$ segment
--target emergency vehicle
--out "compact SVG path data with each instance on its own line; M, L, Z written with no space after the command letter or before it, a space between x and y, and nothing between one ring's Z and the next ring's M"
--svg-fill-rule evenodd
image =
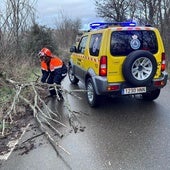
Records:
M151 101L156 99L159 95L162 88L166 85L168 76L166 69L166 62L164 46L158 29L148 25L146 26L138 26L133 22L117 22L115 23L94 23L90 24L91 30L83 34L79 42L76 46L72 46L70 49L71 54L69 64L69 70L68 72L69 78L72 84L77 84L80 80L85 86L87 90L87 100L90 106L93 107L99 104L101 99L101 96L106 95L122 96L127 95L139 95L143 100L147 100Z

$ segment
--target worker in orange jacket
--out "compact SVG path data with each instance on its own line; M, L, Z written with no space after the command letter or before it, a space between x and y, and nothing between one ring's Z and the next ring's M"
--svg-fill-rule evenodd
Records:
M43 48L39 53L40 60L41 62L41 67L42 73L41 82L43 83L54 84L61 85L61 81L64 79L67 74L67 68L63 61L58 57L52 54L52 52L47 48ZM57 95L61 98L62 98L62 94L58 87L57 93L54 85L49 87L50 96L52 96L52 97Z

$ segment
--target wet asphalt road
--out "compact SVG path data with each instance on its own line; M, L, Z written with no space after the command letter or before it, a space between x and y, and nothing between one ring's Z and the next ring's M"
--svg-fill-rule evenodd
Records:
M69 130L63 131L64 135L63 140L58 140L59 144L67 150L71 155L67 154L60 149L58 149L59 154L57 155L53 148L48 142L44 136L35 139L36 147L27 154L22 155L17 151L13 152L7 161L2 162L0 169L3 170L69 170L146 170L170 170L170 84L168 81L168 85L163 89L159 98L151 103L129 97L112 98L106 99L102 102L100 107L94 109L89 107L86 101L84 92L76 94L83 99L78 99L73 96L69 96L69 100L72 110L76 110L76 119L79 120L79 126L85 127L84 131L79 130L75 133ZM52 101L48 102L56 109L56 106L63 111L63 120L67 123L68 112L56 101ZM78 86L73 86L65 79L64 86L68 89L73 89L82 88L81 84ZM32 135L33 131L29 130L23 137L23 141ZM77 113L81 111L84 113ZM36 133L39 133L37 129Z

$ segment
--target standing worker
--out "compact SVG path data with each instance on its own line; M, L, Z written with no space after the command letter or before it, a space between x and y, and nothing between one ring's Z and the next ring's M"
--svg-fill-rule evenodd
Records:
M57 92L55 86L49 86L49 88L50 96L53 97L57 95L57 97L59 100L63 98L60 86L61 85L61 81L66 77L67 73L67 68L63 61L59 58L56 56L52 54L51 50L50 50L47 48L42 48L38 55L39 55L41 63L42 76L41 81L42 83L55 84L57 85Z

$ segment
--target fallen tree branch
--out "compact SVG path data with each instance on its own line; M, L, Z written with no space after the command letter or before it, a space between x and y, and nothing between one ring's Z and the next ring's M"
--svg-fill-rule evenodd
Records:
M38 116L38 112L37 111L31 103L26 99L22 96L19 97L26 102L31 107L34 112L35 118L37 122L40 126L40 128L43 134L44 132L46 136L49 140L51 144L58 154L58 152L56 148L57 145L59 148L60 148L69 155L70 155L70 153L56 142L54 140L51 136L47 131L45 127L41 121Z
M48 132L43 130L43 129L47 130L46 129L38 117L36 115L36 119L39 124L40 124L40 128L42 132L45 132L45 134L49 140L51 144L57 153L58 153L58 151L56 147L57 146L61 149L66 153L69 155L71 155L70 152L69 152L64 148L56 142L54 140Z
M68 154L69 156L71 152L69 152L55 141L55 140L50 134L48 130L50 130L49 129L53 131L61 138L63 137L63 134L54 126L51 124L58 124L62 126L63 127L68 129L69 127L59 121L60 115L61 113L58 112L58 110L54 112L51 110L40 95L39 91L44 91L44 87L48 88L49 84L43 84L35 82L25 83L17 82L13 80L9 79L5 79L9 84L13 86L13 91L15 91L15 94L11 105L2 120L2 134L4 137L6 127L5 125L8 118L9 118L11 123L12 123L12 119L13 115L17 113L16 109L15 108L19 100L20 101L21 101L28 106L32 110L34 118L39 125L39 127L42 132L41 134L34 136L27 140L31 140L43 134L45 134L48 139L56 151L57 152L58 152L56 147L58 147ZM79 121L74 114L79 112L72 111L71 107L68 100L68 95L70 95L74 96L79 99L81 98L74 93L79 92L86 92L86 90L73 90L69 91L65 89L62 88L61 85L52 85L56 87L54 88L60 87L62 90L65 95L66 93L66 103L64 106L68 111L68 116L70 124L70 125L74 130L75 134L77 131L79 125L80 127L80 123ZM29 90L29 95L30 93L31 97L30 99L27 95L23 95L25 90ZM25 140L24 143L26 142Z
M9 122L12 123L12 116L11 115L13 110L16 114L15 106L16 104L16 100L17 100L20 93L21 93L22 88L20 85L17 89L16 94L14 97L12 104L9 110L3 118L3 122L2 120L3 124L2 129L2 136L4 136L5 128L5 123L7 118L9 117L11 121Z

